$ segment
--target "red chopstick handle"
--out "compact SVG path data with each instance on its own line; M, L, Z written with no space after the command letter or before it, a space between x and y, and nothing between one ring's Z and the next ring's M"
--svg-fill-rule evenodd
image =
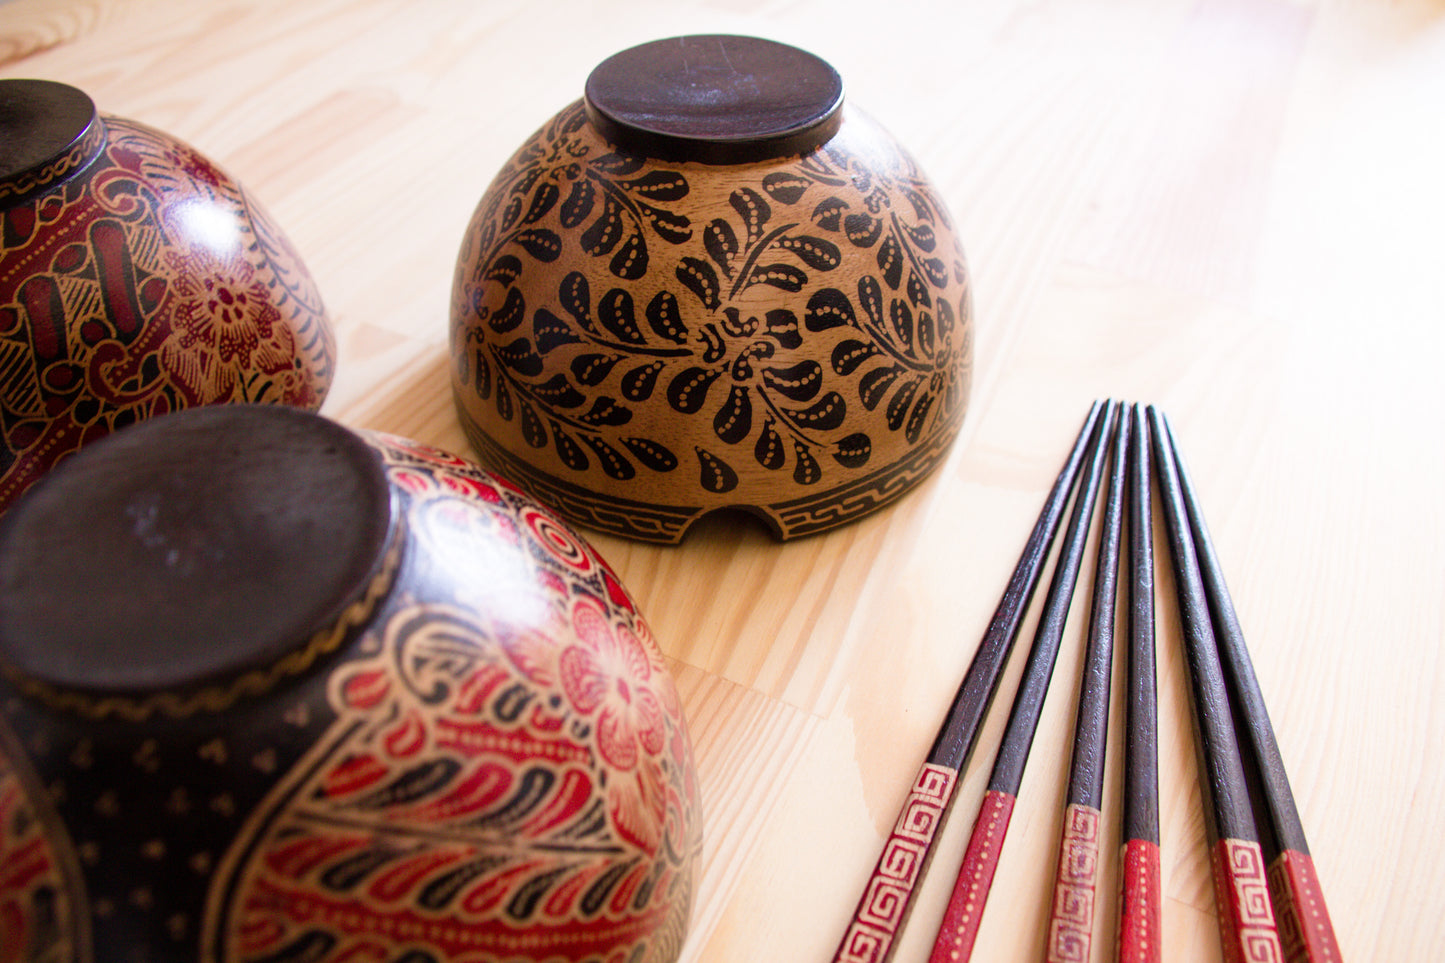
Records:
M961 963L969 959L976 939L984 907L996 871L1016 796L990 789L985 795L966 850L962 867L959 873L928 963Z
M1116 956L1118 963L1160 963L1162 947L1160 851L1157 843L1142 839L1129 839L1123 851L1121 878L1121 896L1117 951Z
M1062 963L1090 959L1095 905L1095 885L1100 852L1100 811L1092 807L1075 803L1066 808L1056 879L1052 902L1045 959L1047 963Z
M1308 854L1293 850L1284 850L1269 867L1269 883L1278 912L1277 922L1280 939L1288 963L1339 963L1342 959L1312 859Z
M834 958L834 963L881 963L890 956L894 942L905 920L913 891L917 885L956 785L958 770L926 762L921 769L865 889Z
M1264 860L1260 845L1254 841L1225 838L1217 842L1211 855L1221 938L1225 963L1283 963L1285 958L1279 941L1269 894Z

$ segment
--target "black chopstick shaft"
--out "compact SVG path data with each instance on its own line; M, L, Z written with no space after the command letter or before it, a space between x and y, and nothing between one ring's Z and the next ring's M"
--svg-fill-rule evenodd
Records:
M1150 427L1144 407L1136 404L1132 410L1133 432L1129 470L1130 517L1129 644L1127 680L1123 824L1123 838L1159 844L1156 629L1151 474Z
M1235 608L1189 472L1176 441L1173 447L1182 495L1190 522L1219 652L1233 706L1246 724L1238 731L1258 768L1265 803L1273 825L1267 853L1272 856L1285 849L1308 854L1308 845L1261 689L1247 648Z
M961 769L965 766L974 746L979 726L995 694L1000 673L1015 640L1026 608L1035 590L1087 449L1106 407L1105 402L1094 402L1064 466L1049 494L1014 571L928 757L930 763Z
M1117 406L1111 405L1101 423L1089 457L1049 588L1033 643L1016 695L988 787L992 791L1017 795L1052 675L1083 556L1087 537L1116 418Z
M1099 810L1102 804L1116 617L1116 605L1127 474L1127 455L1131 434L1131 423L1122 404L1118 410L1112 450L1110 475L1101 523L1087 644L1081 681L1067 799L1067 803Z

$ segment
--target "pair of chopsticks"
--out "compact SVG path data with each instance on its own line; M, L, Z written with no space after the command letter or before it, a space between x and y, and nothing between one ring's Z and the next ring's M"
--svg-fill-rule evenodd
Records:
M1120 961L1158 961L1161 946L1150 438L1158 462L1180 592L1211 827L1213 865L1227 960L1281 959L1241 758L1233 733L1219 658L1227 663L1236 706L1260 771L1281 852L1273 867L1291 961L1340 959L1259 690L1207 532L1197 555L1207 560L1201 577L1189 528L1204 532L1197 501L1182 475L1163 416L1151 408L1095 403L1049 496L941 730L910 792L834 957L834 963L882 963L890 958L957 785L974 745L1071 494L1078 490L1032 646L983 801L929 963L954 963L970 957L1057 656L1107 458L1111 458L1060 855L1045 958L1087 960L1091 941L1120 548L1126 497L1129 509L1129 669L1122 885L1117 956ZM1227 626L1216 649L1209 629L1209 611Z
M1186 651L1194 697L1195 720L1206 778L1201 780L1211 818L1212 864L1226 960L1269 959L1261 953L1276 929L1284 955L1275 958L1312 963L1339 962L1341 956L1264 700L1196 492L1163 413L1150 407L1149 418L1176 579ZM1256 824L1250 788L1255 785L1263 824Z

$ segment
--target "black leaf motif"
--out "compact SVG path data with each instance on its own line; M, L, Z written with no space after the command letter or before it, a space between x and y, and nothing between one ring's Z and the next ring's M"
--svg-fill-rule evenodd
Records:
M670 202L684 198L689 193L689 186L686 180L679 172L666 170L655 170L634 179L622 181L624 187L634 193L653 201Z
M636 280L646 273L648 261L648 253L645 242L640 232L631 232L614 254L609 263L609 269L613 275L626 280Z
M511 393L506 379L499 377L496 382L495 406L499 416L503 421L512 422L514 415L514 405Z
M947 285L949 276L947 267L941 259L935 258L921 259L921 266L932 284L937 287L943 287Z
M745 438L751 431L752 407L748 388L743 385L734 385L731 389L728 399L718 411L713 420L714 431L721 440L728 444L735 444Z
M731 277L731 262L739 250L736 236L730 224L720 217L709 223L704 230L704 246L708 254L723 272L725 276Z
M929 224L925 223L914 226L904 226L914 246L925 252L932 252L936 246L937 238L935 233Z
M473 353L474 361L473 382L477 395L482 399L489 398L491 394L491 370L482 350L478 347Z
M687 288L695 294L704 306L710 310L716 310L720 303L720 286L716 273L708 263L696 257L683 257L676 270L676 276Z
M871 440L866 433L858 432L841 439L832 455L837 462L847 468L859 468L867 463L871 455Z
M953 309L948 299L940 298L937 303L936 308L937 320L936 318L937 333L939 340L945 342L951 339L955 321Z
M524 376L535 377L542 372L544 365L543 359L532 347L530 340L524 337L516 339L508 344L494 349L498 358L508 367Z
M685 216L658 209L638 202L640 209L647 217L655 232L666 241L672 244L680 244L692 239L691 221Z
M851 243L857 247L864 248L870 247L877 242L882 232L883 222L867 213L859 212L847 216L844 220L844 229L845 235Z
M800 176L784 172L775 172L765 176L763 180L763 187L767 194L778 202L791 205L799 202L810 185L810 181Z
M921 221L930 222L934 221L933 205L922 194L906 185L900 185L900 190L909 201L917 218Z
M823 384L823 369L819 363L810 359L785 368L764 368L763 373L763 381L771 389L794 401L804 402L816 397Z
M550 263L559 257L562 249L561 240L555 232L546 229L534 228L519 232L514 238L515 242L537 261L544 263Z
M790 310L778 308L767 311L765 315L766 335L774 339L782 348L795 349L801 346L802 339L796 314Z
M593 329L591 314L590 288L587 279L581 272L573 271L566 275L559 286L559 297L562 307L577 321L580 326L589 331Z
M878 251L876 260L884 280L892 290L897 290L902 280L902 273L904 265L904 259L901 247L894 235L890 234L881 246Z
M700 482L705 490L719 494L728 492L736 488L739 480L735 471L724 461L702 448L695 449L701 467Z
M617 404L612 398L604 396L596 399L588 411L578 416L578 420L593 427L606 426L618 426L628 423L632 417L632 411Z
M707 369L694 366L686 369L672 378L667 390L667 398L671 407L680 413L691 414L701 409L705 402L708 390L722 372L716 369Z
M747 243L750 247L762 238L764 225L771 216L771 208L760 194L749 188L741 188L730 195L730 203L742 218L747 230Z
M562 227L569 230L578 227L591 213L594 206L596 191L591 181L586 178L579 178L573 185L560 210L560 222Z
M932 314L927 311L922 311L917 316L915 329L917 340L917 349L920 356L926 358L933 358L935 349L934 322Z
M621 386L624 397L631 401L640 402L648 400L652 394L663 366L662 361L654 361L634 368L625 374L621 380Z
M586 402L586 397L569 383L565 374L559 372L542 384L532 387L532 393L553 407L568 409L578 407Z
M502 255L495 260L483 276L487 280L494 281L505 285L512 284L521 275L523 266L519 258L511 255Z
M592 161L590 166L594 169L608 175L617 177L630 175L643 167L644 163L643 159L637 156L619 153L610 153Z
M916 272L910 268L908 272L907 293L909 300L914 307L931 307L932 300L928 290Z
M569 324L546 309L538 309L534 315L533 326L537 349L541 354L546 354L558 347L566 344L577 343L581 341Z
M811 485L817 483L822 477L821 468L809 449L796 439L794 443L796 459L793 477L794 482L801 485Z
M524 298L520 290L514 287L510 289L502 306L487 319L488 326L497 333L505 333L519 327L525 319L526 310Z
M587 353L573 357L569 368L579 384L589 387L594 387L602 383L615 365L621 360L622 356L617 354L607 355L596 353Z
M534 409L525 399L519 399L518 406L521 415L520 424L522 435L527 444L534 448L544 448L548 442L548 436L541 420Z
M800 269L790 265L775 263L766 265L759 265L749 274L746 287L751 287L762 284L790 292L799 292L807 283L807 275Z
M583 439L596 455L603 472L615 480L624 481L632 479L636 474L636 470L632 463L613 447L601 438L583 435Z
M612 288L603 297L598 307L598 318L603 327L615 337L628 344L639 345L646 342L642 331L636 322L633 299L626 290L619 288Z
M784 409L791 419L803 427L818 430L834 430L843 423L846 415L846 403L841 395L833 390L823 396L819 401L805 409L796 410Z
M555 183L545 182L536 192L523 220L523 224L532 224L544 217L555 205L560 197L560 190Z
M834 372L841 376L848 377L868 359L879 354L880 350L874 343L853 339L848 339L838 343L833 349L831 357L831 365Z
M786 236L778 239L778 246L791 252L811 268L822 271L831 270L839 266L842 260L839 248L830 241L811 235L796 236Z
M896 431L902 426L917 390L921 379L915 378L904 384L894 395L887 406L887 423L890 429Z
M811 215L813 222L822 229L833 231L839 231L844 213L848 208L848 204L839 197L829 197L817 205Z
M554 441L554 446L562 462L568 467L578 471L585 471L589 466L589 461L585 453L573 438L565 432L555 420L550 420Z
M719 332L715 323L709 322L703 326L699 337L705 346L704 350L703 359L707 364L714 364L721 360L727 353L727 342Z
M913 314L905 301L894 298L890 306L890 320L897 341L906 352L912 354L913 336Z
M876 328L882 325L884 315L882 290L878 280L870 275L861 276L858 284L859 302L863 310L867 314L872 325Z
M902 366L894 365L874 369L866 374L860 379L858 388L860 400L867 410L871 411L876 409L893 385L903 372Z
M634 437L620 439L623 445L646 466L656 471L667 472L674 470L679 464L677 457L666 447L652 440Z
M624 237L625 227L622 215L623 209L619 202L608 195L604 200L602 214L581 234L580 241L583 251L593 256L602 256L610 253Z
M776 429L772 418L768 417L765 421L761 434L754 448L754 454L757 461L762 466L771 470L776 470L784 466L786 462L786 455L783 438Z
M510 230L521 217L523 206L521 196L512 196L505 205L500 222L502 230Z
M923 427L933 403L933 395L925 391L909 414L905 428L905 436L909 443L916 443L921 435Z
M840 326L855 324L854 309L846 294L836 288L824 288L818 290L810 297L805 314L805 324L808 330L817 332Z
M752 379L754 373L754 363L772 356L774 350L771 344L761 341L755 341L739 352L731 364L731 371L733 378L740 381Z
M681 345L686 343L687 329L682 319L679 304L674 294L664 290L655 295L649 302L645 311L645 315L652 330L660 337L670 342Z

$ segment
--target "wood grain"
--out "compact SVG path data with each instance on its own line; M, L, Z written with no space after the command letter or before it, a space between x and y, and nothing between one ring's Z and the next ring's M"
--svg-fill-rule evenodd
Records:
M428 0L13 0L0 4L0 73L63 80L85 88L103 109L175 133L221 163L267 205L307 261L339 328L339 377L324 414L464 451L449 394L446 317L454 260L469 214L499 166L545 119L579 96L588 71L605 56L644 40L687 33L741 31L795 43L826 57L843 75L848 96L908 146L950 205L972 269L977 327L973 399L960 436L934 477L886 511L836 532L779 546L749 523L717 519L675 550L594 538L633 591L678 670L697 745L709 833L686 961L823 960L831 953L1088 403L1105 395L1160 404L1184 438L1240 612L1345 959L1430 960L1445 937L1437 894L1445 890L1445 724L1437 706L1445 684L1445 395L1439 226L1445 222L1440 104L1445 103L1445 8L1436 0L1257 0L975 2L881 7L861 0L611 4ZM1214 963L1220 954L1176 619L1161 605L1158 637L1162 959ZM1065 698L1046 706L976 946L979 959L1041 958L1058 840L1075 706ZM962 818L948 823L897 958L925 959L970 827ZM1117 867L1103 860L1092 956L1106 959L1116 910ZM1120 759L1110 750L1100 851L1117 853ZM986 772L962 772L957 804L976 811ZM1077 673L1077 638L1065 638L1057 673ZM980 742L991 755L1003 720L988 720ZM1120 725L1123 685L1115 678L1114 725Z

